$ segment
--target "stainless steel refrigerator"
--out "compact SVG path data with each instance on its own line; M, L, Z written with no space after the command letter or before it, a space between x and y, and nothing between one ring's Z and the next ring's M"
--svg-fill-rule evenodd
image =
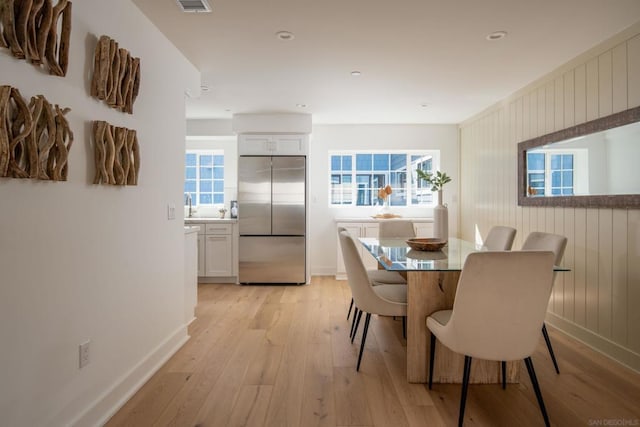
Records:
M306 280L306 156L240 156L238 167L239 276L239 283L262 283L303 284Z

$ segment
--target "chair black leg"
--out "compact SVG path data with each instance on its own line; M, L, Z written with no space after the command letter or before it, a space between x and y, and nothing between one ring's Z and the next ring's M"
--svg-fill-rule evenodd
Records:
M536 375L531 357L526 357L528 358L524 359L537 399L545 422L545 426L549 427L550 423L544 403Z
M501 361L501 365L502 381L502 388L505 389L506 389L506 361Z
M559 368L557 362L551 343L549 336L547 331L546 324L543 323L542 332L549 352L557 374L559 374Z
M435 336L432 332L430 335L430 344L429 367L429 376L428 383L429 389L432 389L434 367L435 354L436 338Z
M356 335L357 334L357 330L361 319L362 314L362 310L359 310L358 313L357 318L351 339L351 343L353 343Z
M406 339L406 316L403 316L402 318L403 334L403 338Z
M367 313L364 326L361 344L360 349L356 371L359 371L360 366L363 353L365 347L365 343L367 335L371 314Z
M348 321L349 319L350 315L353 308L354 302L353 298L352 297L348 312L347 319Z
M352 322L350 334L350 339L354 334L355 324L359 310L356 305L355 307L354 305L354 317L352 318Z
M462 427L464 420L464 416L468 386L470 377L470 373L472 358L465 355L463 378L463 380L460 407L458 425L460 427Z

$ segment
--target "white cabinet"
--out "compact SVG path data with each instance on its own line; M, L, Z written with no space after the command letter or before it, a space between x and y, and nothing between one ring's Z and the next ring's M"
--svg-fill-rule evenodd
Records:
M379 222L382 221L373 219L369 220L364 220L357 222L352 221L344 222L338 221L335 228L344 227L356 240L360 237L378 237ZM431 219L412 219L415 231L417 237L433 237L433 223ZM339 240L338 238L337 251L336 280L346 280L346 271L343 260ZM359 243L360 255L366 268L369 269L378 269L377 260Z
M205 276L205 243L204 226L201 225L202 233L199 232L197 237L198 253L197 262L197 266L198 276L201 277Z
M353 238L357 240L360 237L377 237L378 233L378 223L352 223L354 222L343 223L337 222L337 228L342 227L346 228ZM377 261L358 241L358 246L360 254L366 269L377 269ZM338 238L337 262L336 279L341 280L346 280L346 271Z
M197 237L195 233L189 233L185 233L184 246L184 303L185 323L188 324L195 318L194 311L197 301L197 274L198 276L197 267L198 250L197 245Z
M212 277L231 277L236 275L234 266L235 260L234 249L234 223L227 223L216 222L212 223L201 223L193 225L199 225L201 230L198 234L198 276L207 278Z
M266 135L242 134L239 137L239 145L238 149L239 155L306 155L308 150L308 135L304 134L270 134Z
M207 254L205 262L205 277L227 277L232 275L232 242L231 235L205 235L205 253Z

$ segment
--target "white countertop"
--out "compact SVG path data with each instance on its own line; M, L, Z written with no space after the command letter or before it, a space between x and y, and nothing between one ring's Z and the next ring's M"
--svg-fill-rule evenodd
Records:
M238 219L234 218L224 218L224 219L212 217L190 217L192 218L185 217L184 220L185 224L194 224L211 223L215 222L226 223L236 223Z
M419 222L428 223L433 222L433 217L406 217L384 218L374 218L370 216L368 217L357 217L339 218L335 218L333 222L348 223L354 223L377 222L398 220L406 220L414 222Z

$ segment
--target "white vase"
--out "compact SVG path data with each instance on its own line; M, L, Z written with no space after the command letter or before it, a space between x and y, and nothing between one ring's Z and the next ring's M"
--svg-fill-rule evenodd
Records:
M434 208L434 232L433 237L439 239L448 241L448 207L442 204L442 189L437 192L438 197L437 204Z
M387 198L383 199L382 207L380 209L380 214L385 215L389 215L391 214L391 210L388 196Z

